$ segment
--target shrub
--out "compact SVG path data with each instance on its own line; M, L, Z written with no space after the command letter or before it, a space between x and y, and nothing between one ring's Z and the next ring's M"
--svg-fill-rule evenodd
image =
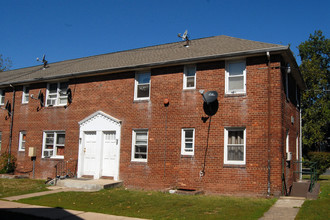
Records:
M8 173L13 173L15 171L16 167L16 163L17 159L12 155L6 152L7 153L3 153L0 157L0 172L1 174ZM9 161L11 162L8 162Z
M312 162L316 162L317 168L317 177L318 177L324 173L330 166L330 152L310 152L309 154L308 152L309 161Z

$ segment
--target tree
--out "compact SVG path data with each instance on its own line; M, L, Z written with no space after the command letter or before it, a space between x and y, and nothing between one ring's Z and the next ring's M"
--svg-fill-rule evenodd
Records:
M8 58L4 58L3 59L2 54L0 54L0 72L2 72L10 69L12 63L10 59Z
M330 39L324 37L322 31L319 30L314 32L314 35L310 34L309 39L298 46L299 54L302 62L300 66L300 69L307 87L305 91L302 95L302 99L303 143L304 154L310 151L320 151L324 145L328 145L326 141L330 135L329 131L330 125L330 95L329 91L330 79Z

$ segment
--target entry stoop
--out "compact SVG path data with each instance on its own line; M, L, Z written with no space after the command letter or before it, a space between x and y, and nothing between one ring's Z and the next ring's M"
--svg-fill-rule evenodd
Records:
M105 189L119 187L122 185L122 181L117 181L106 179L91 179L83 178L80 178L76 179L70 179L58 180L56 185L59 186L63 187L80 189L90 191L98 191L102 189Z
M303 181L295 182L293 183L292 190L290 196L297 197L304 197L308 199L317 199L319 193L320 187L319 183L316 183L314 187L312 192L307 191L309 190L310 182L309 180L301 180Z

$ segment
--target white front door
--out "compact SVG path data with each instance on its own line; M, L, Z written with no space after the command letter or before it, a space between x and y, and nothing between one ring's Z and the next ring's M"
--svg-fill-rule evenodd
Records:
M106 131L104 132L103 133L103 146L102 165L102 176L111 176L113 177L117 168L116 157L117 151L116 146L117 148L116 139L116 132L114 131Z
M121 121L101 111L97 111L79 122L80 127L79 138L79 148L78 165L77 176L80 177L84 175L92 175L95 180L103 176L113 177L115 181L119 179L120 150L121 125Z
M94 175L96 170L96 163L97 141L96 131L88 131L84 132L84 143L83 147L84 153L83 174L86 175Z

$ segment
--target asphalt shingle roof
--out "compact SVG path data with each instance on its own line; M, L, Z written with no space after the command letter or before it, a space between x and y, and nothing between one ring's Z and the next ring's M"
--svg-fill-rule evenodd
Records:
M69 60L48 64L48 68L44 69L42 65L3 72L0 73L0 85L37 81L65 77L87 73L127 70L136 68L161 65L172 64L181 62L194 61L205 59L217 58L229 56L249 54L266 51L277 51L288 50L288 46L260 42L242 39L222 35L218 36L191 40L189 47L184 47L185 42L179 42L154 46L93 56L71 60Z

